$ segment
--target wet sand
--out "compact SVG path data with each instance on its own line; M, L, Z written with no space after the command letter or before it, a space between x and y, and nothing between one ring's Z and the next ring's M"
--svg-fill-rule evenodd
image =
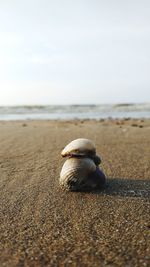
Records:
M50 121L0 122L0 266L16 267L60 266L100 266L150 266L150 120L110 120L96 121L70 121L66 122ZM72 140L81 137L90 138L95 142L98 154L102 157L102 167L108 178L106 190L87 193L64 192L60 189L58 183L59 174L64 160L60 157L60 152L65 145Z

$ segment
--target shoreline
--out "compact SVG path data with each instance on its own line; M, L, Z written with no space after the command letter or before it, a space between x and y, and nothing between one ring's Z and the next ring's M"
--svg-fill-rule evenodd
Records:
M112 104L86 105L48 105L44 106L40 105L34 106L36 105L30 106L8 106L0 107L0 120L29 120L27 119L36 120L53 120L58 119L62 120L83 119L106 119L110 117L115 118L113 119L119 118L121 119L130 117L131 118L146 118L150 119L150 103L145 103L119 104Z
M15 116L17 115L8 116L4 118L0 117L0 121L37 121L62 121L85 120L93 120L97 121L106 120L150 120L150 116L149 115L147 116L127 116L95 116L91 117L86 115L87 116L70 116L69 118L69 116L65 114L62 116L58 116L58 117L55 115L51 117L50 117L48 113L48 116L43 115L43 116L40 115L36 117L31 115L31 117L29 116L23 115L25 116Z
M142 117L143 118L139 117L136 118L132 117L120 117L122 118L117 117L115 118L111 117L107 117L105 118L76 118L68 119L70 118L58 119L45 119L47 118L43 119L24 119L8 120L1 120L0 118L0 122L9 122L7 123L12 122L44 122L42 121L51 122L69 122L78 121L80 122L85 121L89 121L102 122L107 121L111 122L116 121L139 121L143 122L146 121L150 121L150 118Z

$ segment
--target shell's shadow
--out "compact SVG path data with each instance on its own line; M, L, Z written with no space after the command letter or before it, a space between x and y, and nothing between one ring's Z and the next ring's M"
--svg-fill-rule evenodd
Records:
M130 179L112 178L108 178L107 181L106 187L102 190L97 190L92 192L93 194L110 195L126 197L139 197L150 198L150 179L142 180Z

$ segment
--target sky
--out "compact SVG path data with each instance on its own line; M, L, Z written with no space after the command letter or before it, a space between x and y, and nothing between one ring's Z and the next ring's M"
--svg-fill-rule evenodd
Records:
M0 0L0 105L15 105L80 104L121 103L129 103L150 102L150 0L128 0L124 1L116 0L78 0L74 1L68 0Z

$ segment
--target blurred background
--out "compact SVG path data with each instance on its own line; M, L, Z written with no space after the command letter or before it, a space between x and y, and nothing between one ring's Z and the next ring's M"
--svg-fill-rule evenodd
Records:
M67 105L87 105L91 104L95 105L124 103L133 104L146 103L147 108L150 101L150 16L150 1L146 0L128 0L124 1L114 0L78 0L74 1L64 0L28 0L24 1L14 0L0 0L0 106L12 106ZM144 105L139 107L144 110Z

